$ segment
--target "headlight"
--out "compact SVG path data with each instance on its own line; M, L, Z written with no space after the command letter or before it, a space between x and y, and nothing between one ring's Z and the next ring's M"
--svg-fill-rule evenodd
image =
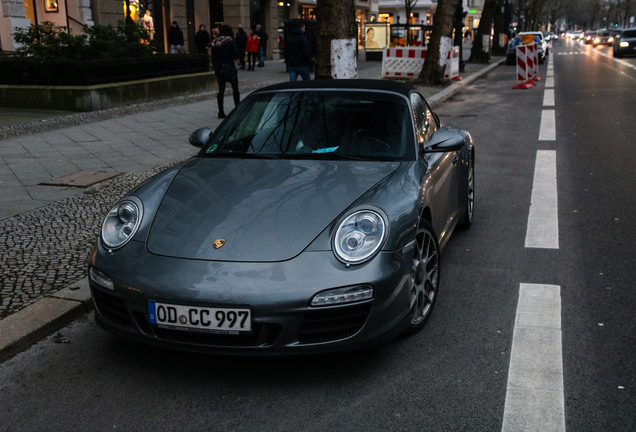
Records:
M116 204L108 213L102 225L101 234L102 240L105 246L112 249L116 249L125 245L133 236L137 230L142 220L142 207L140 203L127 199Z
M367 260L371 257L380 249L386 236L387 228L385 220L378 212L370 210L361 210L355 212L348 216L340 223L335 232L333 239L333 247L335 256L344 263L349 264L359 264Z
M629 42L623 41L619 43L619 45L624 48L629 46Z

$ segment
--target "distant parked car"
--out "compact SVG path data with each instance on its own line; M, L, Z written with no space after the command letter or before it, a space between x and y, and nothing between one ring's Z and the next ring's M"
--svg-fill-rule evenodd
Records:
M636 28L628 28L620 31L617 35L613 43L613 56L619 58L629 54L636 54Z
M551 44L546 40L543 33L538 31L536 32L520 32L517 36L521 37L525 35L533 35L538 45L538 49L539 63L543 63L548 57Z
M546 40L542 32L520 32L517 36L510 41L507 47L506 64L511 65L516 64L516 48L521 42L521 37L525 35L530 35L534 36L534 40L537 44L538 48L538 53L539 63L542 64L545 60L549 54L550 44Z

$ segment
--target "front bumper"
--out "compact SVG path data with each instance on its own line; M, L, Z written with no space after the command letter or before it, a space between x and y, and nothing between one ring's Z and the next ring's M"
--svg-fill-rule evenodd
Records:
M131 242L123 249L110 254L98 245L89 264L109 276L114 281L114 290L107 289L90 280L91 291L95 305L95 317L98 324L112 333L146 343L183 350L230 354L317 353L355 349L385 341L402 332L409 324L409 294L412 250L408 247L396 252L383 252L365 264L348 268L337 260L331 252L306 252L286 262L258 263L215 262L187 260L152 255L147 252L143 243ZM195 306L248 307L252 310L252 333L238 335L218 334L162 328L148 322L147 301L185 304ZM373 286L373 299L330 306L312 307L310 302L314 295L324 290L359 285Z

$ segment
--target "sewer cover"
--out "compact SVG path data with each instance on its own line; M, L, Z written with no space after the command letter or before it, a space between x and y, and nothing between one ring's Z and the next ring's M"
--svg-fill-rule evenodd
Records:
M83 187L87 187L100 182L113 178L122 174L118 172L88 171L80 171L75 173L53 179L40 183L42 185L60 186Z

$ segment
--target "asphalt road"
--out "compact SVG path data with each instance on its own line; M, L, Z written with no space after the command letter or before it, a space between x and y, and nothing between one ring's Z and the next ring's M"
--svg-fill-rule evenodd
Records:
M636 423L635 263L633 252L636 173L633 146L636 129L633 107L636 58L626 58L622 64L602 55L607 50L566 43L555 45L552 63L541 65L539 85L529 90L514 90L515 68L502 66L437 109L443 121L470 130L476 142L476 220L471 230L455 233L442 256L442 286L434 314L422 332L369 350L337 355L290 358L224 358L165 351L124 342L99 330L87 316L0 365L0 430L140 430L421 431L566 430L570 431L633 430ZM539 352L539 359L554 358L563 368L548 376L552 395L558 393L548 417L556 419L550 430L512 421L534 420L517 415L524 409L511 410L515 388L509 382L516 352L520 350L518 303L523 285L543 284L559 288L559 325L549 330L561 341L558 349L540 341L528 350ZM535 160L544 152L556 156L558 247L526 247L530 204L541 191L536 186ZM555 111L555 140L539 140L547 111ZM522 377L530 388L539 388L540 365ZM553 87L556 101L546 106L545 93Z

